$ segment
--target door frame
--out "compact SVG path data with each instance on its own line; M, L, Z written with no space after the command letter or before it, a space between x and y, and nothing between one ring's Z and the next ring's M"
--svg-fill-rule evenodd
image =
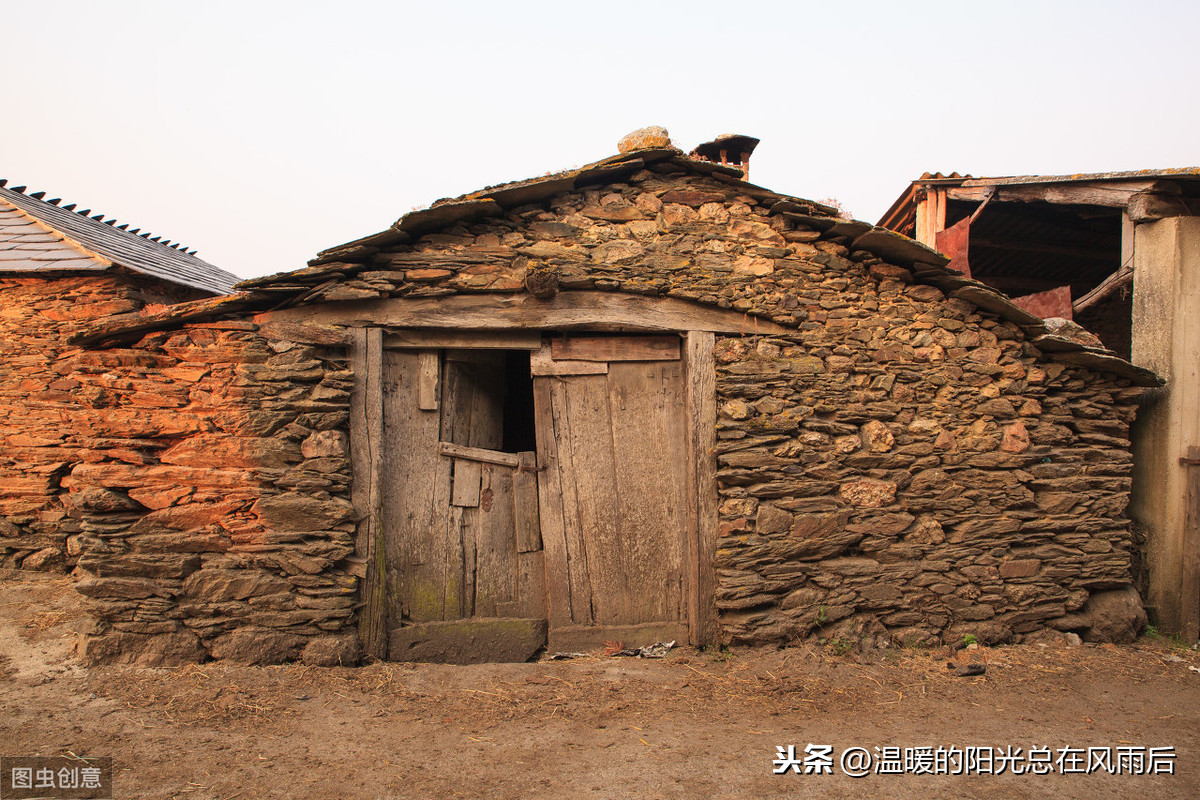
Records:
M365 656L386 659L390 626L387 607L380 480L383 440L382 399L382 353L386 344L424 348L456 347L461 348L534 349L541 346L541 327L530 321L494 329L452 330L446 323L449 318L411 317L397 310L404 301L395 299L376 320L364 319L348 307L342 322L350 328L349 362L355 381L350 407L350 432L352 475L352 499L357 518L355 571L360 589L359 634ZM602 309L592 316L575 313L569 323L558 314L549 314L546 328L552 331L573 330L640 333L673 331L683 337L688 491L694 502L689 503L685 575L689 640L694 646L715 642L718 632L714 559L717 541L716 387L715 332L739 335L788 332L780 326L758 320L748 324L744 315L696 306L703 313L696 317L697 330L674 327L681 321L674 315L655 326L653 312L634 323L623 312L619 320L606 319Z

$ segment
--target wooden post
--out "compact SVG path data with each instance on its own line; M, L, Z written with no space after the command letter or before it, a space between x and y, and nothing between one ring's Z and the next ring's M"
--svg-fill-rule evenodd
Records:
M360 587L359 637L365 657L382 660L386 658L388 641L385 564L381 518L381 491L383 407L382 390L382 329L373 327L355 329L351 353L351 364L355 379L351 405L352 500L359 520L356 538L356 550L366 561L366 575Z
M718 520L715 447L717 414L716 403L715 338L712 332L688 331L686 341L686 401L688 424L690 482L695 498L688 552L689 583L689 633L694 645L712 644L717 635L717 612L715 602L716 577L713 562L716 548Z
M1186 509L1182 541L1181 607L1180 632L1186 641L1195 641L1200 638L1200 447L1189 446L1186 458L1182 459L1186 476Z

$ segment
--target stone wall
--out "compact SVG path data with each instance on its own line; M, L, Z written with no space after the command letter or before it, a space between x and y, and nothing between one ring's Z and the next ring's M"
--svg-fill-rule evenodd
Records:
M350 246L306 271L308 282L339 281L315 292L316 299L441 296L452 293L519 290L529 275L552 275L561 289L594 289L683 298L796 327L797 335L779 338L726 338L719 347L721 533L718 600L725 635L734 642L784 641L812 633L929 643L970 633L985 641L1007 641L1052 625L1100 638L1111 634L1092 610L1131 583L1131 530L1124 512L1130 487L1129 428L1141 390L1127 380L1050 360L1020 326L915 280L913 272L848 245L847 226L809 225L804 215L779 213L778 196L739 189L738 183L693 175L666 161L602 189L567 193L472 224L460 223L399 246ZM1136 623L1140 608L1132 597L1128 616Z
M98 366L104 357L89 356L81 361L77 349L66 343L73 334L102 317L136 311L151 303L173 303L197 298L202 293L137 275L113 271L80 274L0 276L0 566L56 572L71 568L75 558L67 552L66 539L78 530L63 504L61 481L74 465L86 460L103 439L120 439L127 435L119 428L106 434L75 430L71 422L80 406L100 408L111 406L115 395L103 376L108 369L93 370L94 376L85 382L78 375L81 365Z
M877 286L859 266L846 261L838 277L814 275L810 286L839 285L839 301L816 289L801 291L817 301L797 336L722 340L718 346L720 527L718 604L726 636L736 642L761 643L814 635L878 644L893 639L916 645L956 641L969 633L986 642L1009 641L1049 625L1100 639L1111 635L1103 620L1091 618L1090 598L1131 584L1131 530L1124 513L1130 487L1129 425L1140 390L1082 369L1037 361L1016 326L981 317L968 303L940 298L939 290L887 281Z
M789 336L722 337L718 347L720 533L717 598L724 638L736 642L784 642L807 634L926 643L972 634L985 641L1003 641L1054 626L1102 637L1097 608L1130 583L1128 427L1139 392L1125 379L1053 361L1016 325L914 278L914 272L847 245L868 226L817 220L822 211L664 161L602 187L560 193L482 220L452 223L404 243L404 234L339 248L305 270L258 281L243 303L268 308L294 297L313 304L384 297L429 298L459 293L594 290L674 297L745 313L748 333L758 316L795 329ZM300 657L314 664L355 659L354 614L361 565L353 558L346 441L350 382L337 332L307 338L292 331L233 320L147 335L129 348L82 352L72 374L86 407L77 421L90 452L56 469L85 593L94 599L97 618L85 651L90 659L160 663L209 657L267 663Z
M260 330L256 324L236 321L189 326L179 331L150 334L133 348L90 351L78 355L81 382L106 369L119 377L110 389L120 397L112 406L81 410L75 425L98 438L88 458L63 476L64 501L77 534L70 539L71 554L77 554L78 591L88 597L95 617L83 651L88 662L124 661L151 664L221 658L247 663L274 663L301 657L310 663L352 663L358 659L353 627L357 582L349 556L353 553L347 436L351 379L341 347L328 348Z

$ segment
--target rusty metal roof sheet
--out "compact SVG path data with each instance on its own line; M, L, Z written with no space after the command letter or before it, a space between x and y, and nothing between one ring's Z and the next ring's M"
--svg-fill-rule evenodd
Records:
M118 266L170 282L218 294L228 294L240 278L197 257L194 251L117 223L101 214L92 214L91 209L77 210L75 203L63 207L58 199L44 200L44 192L27 194L24 187L10 188L0 179L0 272L36 272L78 270L103 270Z

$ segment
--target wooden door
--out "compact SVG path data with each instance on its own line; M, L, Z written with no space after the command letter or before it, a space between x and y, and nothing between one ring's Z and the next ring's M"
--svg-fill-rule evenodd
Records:
M620 640L627 648L664 640L688 641L690 515L684 499L690 496L684 376L678 337L596 337L557 341L533 357L535 411L537 418L540 512L547 584L550 650L585 650Z
M390 633L389 657L395 660L440 660L462 662L489 660L525 660L545 642L543 579L540 573L540 536L537 530L537 500L533 453L503 452L503 356L485 351L398 350L383 351L383 436L381 506Z

